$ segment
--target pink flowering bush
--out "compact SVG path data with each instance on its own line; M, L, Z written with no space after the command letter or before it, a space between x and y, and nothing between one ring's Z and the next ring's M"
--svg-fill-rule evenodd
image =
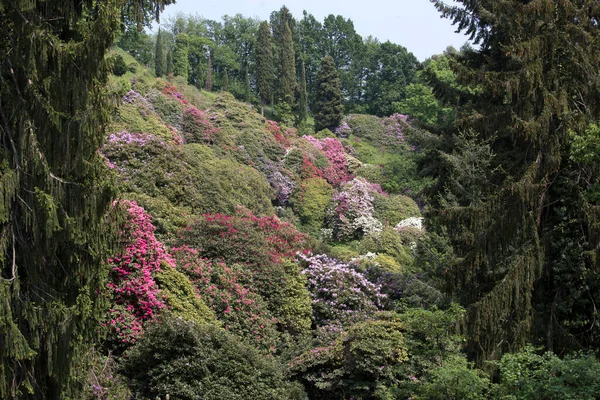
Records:
M215 137L219 130L214 126L210 116L206 111L202 111L193 106L185 109L183 113L182 126L183 135L187 143L198 143L211 144L215 141Z
M346 154L344 147L338 139L327 137L323 139L319 139L305 134L304 138L316 147L322 151L329 161L329 165L323 170L323 176L328 182L334 186L338 186L352 179L352 177L348 170L348 166Z
M189 277L203 301L210 307L226 329L237 334L264 351L271 352L274 348L278 335L276 328L277 319L272 316L261 296L256 293L253 288L251 271L236 264L229 266L222 262L215 262L202 258L198 250L185 246L172 248L172 253L176 260L178 269Z
M165 307L160 291L154 280L153 275L161 270L161 263L175 264L161 242L157 240L154 234L155 229L151 222L151 216L141 207L134 202L121 200L120 205L127 210L127 219L121 231L121 239L124 244L123 252L109 259L109 264L111 268L107 285L112 295L113 305L109 311L109 315L105 324L108 328L108 342L112 344L114 350L119 351L134 343L142 332L143 324L147 321L152 320L158 312Z
M272 134L276 141L284 147L289 148L291 144L289 138L287 137L287 133L283 133L281 129L276 122L271 120L267 120L266 123L267 127L267 131Z
M340 325L344 326L350 323L364 320L381 308L385 295L381 294L379 286L372 283L361 273L353 269L350 265L328 257L324 255L309 256L299 255L300 263L303 268L302 273L307 277L308 287L313 303L313 319L315 324L319 326L332 325Z
M381 186L370 183L363 178L354 178L352 181L343 186L342 190L335 195L333 199L335 205L330 214L330 224L336 239L341 241L354 239L364 236L376 236L381 230L383 226L378 220L374 218L374 204L375 194L381 192Z
M381 120L381 124L383 125L384 129L384 136L392 145L396 140L396 143L403 143L405 140L405 131L408 126L407 120L409 116L397 113Z

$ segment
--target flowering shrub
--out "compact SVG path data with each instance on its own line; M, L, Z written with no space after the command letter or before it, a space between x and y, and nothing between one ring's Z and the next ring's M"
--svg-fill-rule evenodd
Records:
M162 91L163 94L167 96L178 100L178 101L184 105L189 105L189 102L184 98L183 94L180 93L176 87L169 83L166 83Z
M310 256L299 255L303 268L302 273L307 276L309 290L313 303L313 320L318 325L345 325L349 323L366 319L380 308L385 295L381 294L378 286L372 283L361 273L353 269L350 265L328 257L324 255Z
M189 277L201 298L215 313L218 319L223 322L225 328L243 337L249 342L266 351L272 351L278 336L276 329L276 320L267 309L263 300L253 289L251 272L236 264L229 266L222 262L213 262L200 256L200 252L187 246L183 246L172 249L179 270Z
M287 136L283 133L281 129L278 125L277 122L271 120L267 120L266 122L267 130L270 134L271 133L277 142L286 148L290 147L291 143Z
M210 117L207 112L198 109L192 106L193 107L186 108L183 113L182 126L183 135L187 143L202 143L211 144L214 142L215 136L218 130L213 124Z
M322 151L329 161L329 165L323 170L323 176L328 182L334 186L337 186L348 181L353 178L348 171L348 167L346 153L342 144L338 139L327 137L323 139L318 139L308 135L302 136L309 142Z
M278 169L273 165L266 168L267 180L271 186L275 191L275 195L278 205L283 206L287 205L289 198L296 186L296 183L289 177L285 175Z
M336 238L341 241L348 240L364 235L373 236L377 235L382 229L382 224L373 217L374 209L373 202L374 198L374 194L381 190L380 186L372 184L362 178L354 178L351 182L347 183L339 193L334 196L335 207L331 216L331 223L335 233Z
M352 132L351 128L346 121L343 121L339 126L334 129L334 132L337 137L346 138L348 138Z
M111 270L107 285L113 296L113 306L109 311L109 316L105 324L109 329L108 339L116 349L121 349L135 342L141 333L143 323L154 318L155 314L161 309L165 307L160 291L154 280L153 275L161 270L161 263L173 264L173 260L166 251L162 243L157 240L154 234L155 229L151 222L151 216L141 207L134 202L122 201L121 203L127 210L128 218L121 232L125 247L122 253L109 259Z
M119 132L109 135L108 140L107 139L108 144L116 144L129 145L144 146L149 143L155 143L161 146L165 146L165 142L160 138L156 136L151 134L139 133L131 133L124 130L124 131Z
M399 143L404 142L405 138L405 130L408 124L407 123L408 117L409 116L397 113L381 120L381 122L384 128L384 135L389 139L395 139Z

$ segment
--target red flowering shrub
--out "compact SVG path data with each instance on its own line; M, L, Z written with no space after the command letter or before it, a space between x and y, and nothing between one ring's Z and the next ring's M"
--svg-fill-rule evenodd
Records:
M268 351L272 351L278 336L276 329L276 320L268 310L263 300L252 288L252 273L236 264L229 266L222 262L214 262L202 258L197 250L184 246L172 249L179 270L188 276L202 299L214 312L225 328L241 336L261 349Z
M122 350L127 346L133 344L142 332L143 322L153 319L157 312L166 306L160 292L153 278L153 274L161 270L161 263L168 263L173 265L173 261L161 242L157 240L154 234L155 229L151 222L151 216L141 207L134 202L122 200L121 205L127 209L128 217L121 232L121 237L125 245L122 253L109 259L111 269L107 286L112 291L113 305L109 312L109 317L105 325L109 328L108 341L117 350Z
M277 124L277 122L271 120L267 120L266 123L267 127L267 131L272 134L276 141L284 147L289 148L291 144L287 136L283 133L281 129Z
M189 103L184 97L178 90L175 86L169 83L166 83L162 91L162 93L181 102L184 105L188 105Z

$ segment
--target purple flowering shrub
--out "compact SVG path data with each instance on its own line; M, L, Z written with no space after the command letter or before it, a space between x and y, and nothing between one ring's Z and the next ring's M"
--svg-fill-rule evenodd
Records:
M334 132L337 137L346 138L348 138L352 132L351 128L345 120L339 125L339 126L334 129Z
M292 193L296 187L296 183L290 178L289 173L285 169L279 168L274 164L270 164L265 169L267 180L271 186L275 191L275 195L278 205L283 206L287 205Z
M368 280L365 275L353 269L350 265L328 257L324 255L309 256L299 255L301 265L303 268L302 273L307 277L308 287L313 302L313 319L315 324L319 326L331 325L344 326L353 322L366 320L370 316L381 308L385 295L381 294L379 287Z

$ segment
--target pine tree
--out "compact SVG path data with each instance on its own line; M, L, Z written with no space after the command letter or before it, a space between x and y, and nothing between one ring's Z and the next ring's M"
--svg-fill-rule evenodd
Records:
M212 72L211 59L210 54L208 54L207 67L207 76L205 86L205 90L210 92L211 90L212 92Z
M155 53L155 75L158 77L162 77L166 72L166 60L164 54L164 45L160 29L159 29L156 40Z
M189 52L189 37L186 33L181 33L176 37L175 48L173 54L173 72L175 76L182 76L187 82L189 71L189 58L188 60Z
M326 56L322 61L317 76L317 90L314 110L315 122L315 130L319 131L326 128L333 128L338 125L343 117L343 109L340 79L331 56Z
M304 61L302 61L302 72L300 88L298 108L298 124L306 120L308 116L308 106L306 78L306 74Z
M265 20L260 25L257 36L256 51L256 69L257 87L261 101L261 115L264 115L264 105L271 99L273 90L274 78L274 70L271 37L269 25Z
M430 215L430 225L448 229L458 261L447 267L446 277L450 284L450 293L468 307L465 329L470 353L479 361L499 358L502 353L519 348L530 340L538 341L557 351L584 345L583 337L593 337L586 345L598 347L600 337L599 328L589 321L597 320L596 306L589 299L600 295L598 280L598 249L600 206L584 200L582 194L599 182L597 176L586 182L582 171L570 162L569 140L573 134L582 135L599 116L599 90L600 34L596 25L600 18L600 5L593 0L573 1L461 0L462 6L448 6L440 1L434 0L436 7L476 41L481 48L452 56L459 83L475 89L461 92L438 81L435 90L446 98L460 98L461 112L456 127L447 133L454 148L447 150L440 180L439 198L445 198ZM570 275L556 268L562 264L553 244L567 232L557 221L565 222L564 216L569 214L576 222L578 233L569 240L575 247L568 266ZM579 331L559 320L559 310L575 300L570 296L577 296L582 305ZM563 205L565 176L580 176L569 192L579 194L579 209L567 211ZM461 161L478 153L493 157L479 165L483 180L466 180L468 164ZM457 132L474 131L477 143L460 141ZM578 287L584 279L588 282L588 291L583 295L565 287ZM479 152L482 148L489 145L489 151Z
M106 280L105 263L111 230L106 226L107 214L115 193L107 168L97 150L104 142L105 128L109 121L112 101L105 96L110 58L104 58L121 27L120 11L127 5L132 18L142 19L149 13L157 14L170 0L144 2L146 9L133 2L108 0L100 4L92 0L51 2L34 0L27 2L5 1L0 2L0 17L4 40L0 41L0 133L2 140L0 161L0 399L42 399L79 398L72 367L97 336L105 311L102 293Z
M280 58L281 64L279 80L279 90L278 95L280 99L292 107L294 102L294 95L297 85L296 78L295 55L292 33L289 26L286 21L284 25L283 34L280 50Z

